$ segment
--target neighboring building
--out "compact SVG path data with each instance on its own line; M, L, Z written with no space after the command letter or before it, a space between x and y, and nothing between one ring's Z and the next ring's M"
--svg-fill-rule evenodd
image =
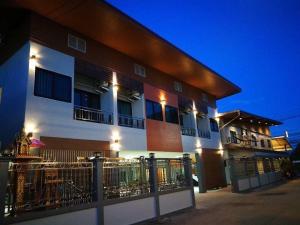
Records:
M175 47L160 37L103 1L86 1L82 2L68 1L61 5L59 1L41 1L25 0L12 4L13 7L2 8L1 19L4 23L1 29L0 84L1 95L0 112L0 135L3 149L9 147L18 131L24 126L27 132L32 132L33 136L47 145L39 152L46 160L73 161L79 156L85 157L101 151L107 156L118 156L128 158L143 156L148 156L149 152L155 152L157 157L179 157L185 152L193 154L201 148L204 160L208 188L223 186L225 182L220 153L221 143L217 122L213 119L217 114L216 100L238 93L240 88Z
M250 113L240 110L235 111L220 113L218 116L220 126L220 130L224 151L224 158L226 161L231 158L238 160L249 159L253 159L257 160L257 168L259 173L267 172L272 168L280 168L280 158L287 158L289 155L287 151L291 150L289 143L285 137L271 137L270 127L273 126L281 125L281 122ZM225 168L226 172L227 183L230 184L229 168L226 162Z

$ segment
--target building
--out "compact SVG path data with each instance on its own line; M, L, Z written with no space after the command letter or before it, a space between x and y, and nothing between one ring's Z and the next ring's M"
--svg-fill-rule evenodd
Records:
M217 123L214 119L218 113L216 105L217 100L240 92L240 88L121 12L103 1L90 0L86 1L65 1L63 5L60 0L46 1L23 0L25 1L9 1L0 14L3 22L1 29L0 87L1 91L0 118L0 135L3 149L9 147L18 131L24 126L26 131L32 133L34 138L42 140L46 146L38 151L45 160L73 161L80 157L88 156L100 151L106 156L116 156L128 158L136 157L154 152L157 157L177 157L185 153L194 153L201 150L204 160L208 188L221 186L225 183L220 151L221 141Z
M226 173L227 183L230 184L230 173L228 163L227 163L229 159L240 160L246 160L248 159L253 160L257 163L256 167L259 173L266 173L272 170L280 170L280 159L289 157L288 151L292 149L285 137L272 137L270 127L273 126L281 125L281 122L250 113L240 110L236 110L230 112L220 113L218 117L219 120L221 137L224 149L224 158L226 163L225 167Z

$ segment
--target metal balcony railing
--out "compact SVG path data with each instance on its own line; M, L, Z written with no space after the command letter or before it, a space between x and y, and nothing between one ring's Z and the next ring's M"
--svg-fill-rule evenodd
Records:
M138 118L125 115L119 114L118 117L118 125L120 126L129 127L133 128L144 129L144 119L142 118Z
M203 138L210 139L211 137L210 131L198 129L198 133L199 137Z
M181 127L181 129L182 135L189 136L196 136L196 130L193 128L187 128Z
M74 106L74 119L77 120L92 122L98 123L109 124L113 124L113 113L95 109L83 107L81 106Z

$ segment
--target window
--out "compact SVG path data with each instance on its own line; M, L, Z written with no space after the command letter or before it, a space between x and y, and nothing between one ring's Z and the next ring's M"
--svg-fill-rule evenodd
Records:
M255 136L253 135L251 135L252 142L253 142L256 147L257 145L257 140Z
M70 102L71 102L71 93L72 81L71 77L59 74L54 72L39 68L36 68L35 73L35 78L34 95L36 96L48 98L61 101Z
M86 107L87 108L96 109L100 110L100 96L96 94L92 93L77 89L75 89L74 101L76 106Z
M261 147L265 147L265 143L263 138L260 142L261 143Z
M146 77L146 71L145 67L142 66L138 64L134 64L134 72L137 76L138 75L142 77Z
M74 49L83 53L87 52L86 51L86 41L83 39L82 39L70 34L68 34L68 47Z
M271 140L268 139L267 142L269 148L272 148Z
M146 100L146 114L148 119L158 120L163 121L162 108L161 104L148 100Z
M233 143L237 144L237 133L234 131L230 131L231 141Z
M130 102L127 102L122 100L118 100L118 114L121 115L132 116L132 107Z
M216 120L212 118L210 118L210 127L212 132L219 132L219 129L218 124Z
M178 122L178 109L174 107L166 105L165 108L165 112L166 122L177 124L178 124L179 120Z

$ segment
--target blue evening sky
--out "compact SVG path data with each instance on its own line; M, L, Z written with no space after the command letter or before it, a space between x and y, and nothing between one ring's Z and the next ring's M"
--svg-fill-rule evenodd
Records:
M109 0L110 3L189 54L230 80L242 88L242 93L218 101L219 112L223 112L239 108L256 114L283 121L285 125L272 128L273 135L282 135L285 130L289 131L292 138L300 140L300 36L300 0L168 0Z

